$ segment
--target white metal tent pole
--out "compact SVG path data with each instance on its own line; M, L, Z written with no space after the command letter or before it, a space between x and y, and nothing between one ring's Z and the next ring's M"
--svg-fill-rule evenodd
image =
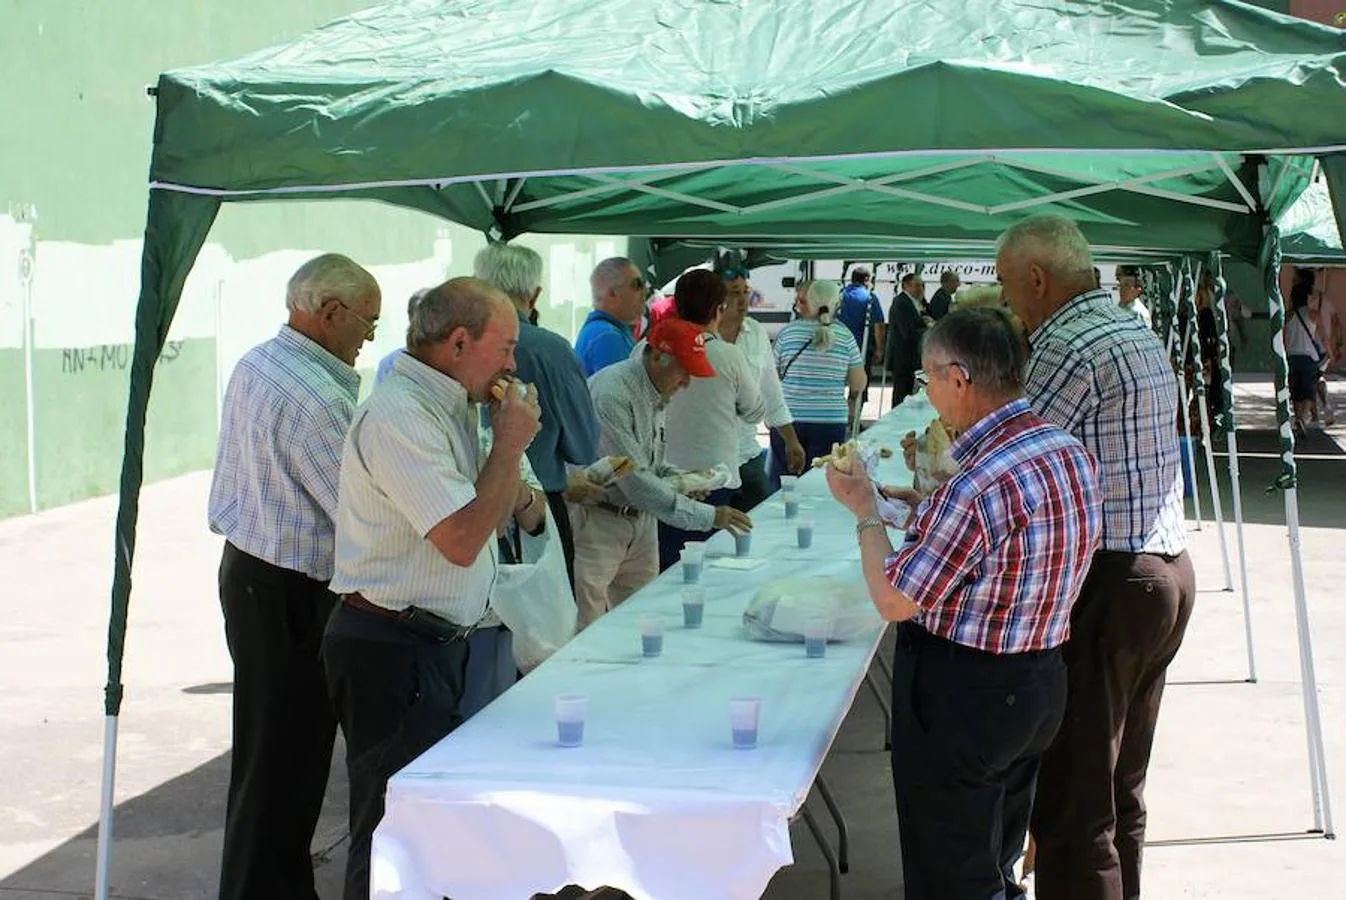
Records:
M1303 572L1297 492L1297 475L1288 388L1288 368L1284 344L1285 311L1279 285L1281 259L1279 227L1267 225L1260 256L1269 307L1276 395L1276 408L1281 457L1281 472L1274 485L1285 493L1286 519L1290 549L1296 625L1301 674L1315 831L1334 836L1326 771L1324 748Z
M1221 419L1218 427L1225 432L1235 529L1235 535L1242 600L1249 683L1256 683L1257 679L1246 552L1244 538L1240 475L1237 452L1237 422L1233 399L1233 375L1227 314L1226 283L1223 277L1221 255L1217 250L1210 254L1209 268L1213 281L1213 310L1217 328L1218 364L1221 375L1220 399Z
M107 715L105 719L104 752L100 798L99 828L96 855L96 865L95 900L108 900L110 858L113 830L113 809L118 731L118 716Z
M1188 275L1189 282L1184 293L1184 309L1188 317L1188 351L1193 363L1193 387L1201 433L1215 524L1222 561L1225 584L1224 590L1232 593L1233 587L1229 552L1224 527L1222 505L1212 443L1212 433L1200 345L1200 331L1196 298L1201 276L1201 265L1199 261L1193 263ZM1199 485L1194 482L1194 494L1199 492Z

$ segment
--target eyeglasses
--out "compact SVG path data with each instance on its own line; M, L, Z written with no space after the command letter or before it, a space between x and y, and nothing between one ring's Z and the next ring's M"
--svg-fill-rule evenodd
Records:
M733 267L724 270L720 273L725 281L732 281L741 278L745 280L749 278L750 270L746 267Z
M631 280L629 284L630 289L635 290L640 290L645 289L646 283L643 277L636 277Z
M366 328L365 339L371 341L375 338L375 334L377 327L377 321L372 321L364 318L342 300L337 299L337 303Z
M962 372L966 382L972 383L972 379L969 371L967 367L964 363L957 361L952 361L947 363L937 364L931 368L946 370L951 367L958 367ZM915 374L915 379L918 385L922 387L927 387L931 381L926 371L920 371Z

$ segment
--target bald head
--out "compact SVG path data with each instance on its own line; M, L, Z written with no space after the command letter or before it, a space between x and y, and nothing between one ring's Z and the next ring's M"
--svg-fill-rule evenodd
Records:
M1019 222L1001 235L997 242L997 274L1003 288L1003 298L1031 331L1072 298L1095 287L1094 268L1088 243L1074 222L1059 215L1039 215Z

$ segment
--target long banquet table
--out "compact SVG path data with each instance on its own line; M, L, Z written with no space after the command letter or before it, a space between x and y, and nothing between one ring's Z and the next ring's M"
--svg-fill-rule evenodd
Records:
M700 585L708 591L702 629L684 630L681 613L682 573L677 565L591 626L480 713L390 779L385 817L374 835L371 896L380 900L517 900L572 884L618 887L639 900L681 898L744 900L760 897L775 870L794 862L788 824L804 802L871 662L884 628L878 618L865 638L830 645L823 659L806 659L802 645L754 642L743 633L742 612L761 585L788 576L860 579L852 517L829 496L820 470L800 478L801 517L816 522L813 548L795 549L795 522L785 520L779 493L754 510L752 555L763 563L747 572L718 567L709 558ZM888 446L895 454L880 464L881 481L910 483L898 446L904 432L923 427L935 413L918 394L862 434L860 443ZM557 747L552 700L560 693L584 693L589 699L583 747ZM728 700L745 694L762 698L759 746L753 751L731 749ZM660 658L641 658L638 619L650 613L665 618L664 650ZM733 555L731 537L720 532L707 545L708 554Z

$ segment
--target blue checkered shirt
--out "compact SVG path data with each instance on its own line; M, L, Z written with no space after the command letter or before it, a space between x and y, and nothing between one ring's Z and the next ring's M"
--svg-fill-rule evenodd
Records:
M1074 297L1041 324L1029 338L1031 351L1025 375L1025 393L1036 413L1075 436L1098 462L1103 498L1102 550L1175 555L1186 549L1179 450L1176 430L1178 399L1175 374L1162 344L1134 313L1119 306L1108 291L1090 291Z
M332 578L334 562L334 525L343 442L357 401L360 380L356 371L292 328L284 325L276 337L248 351L240 360L227 387L208 509L209 528L244 552L282 568L297 571L324 582Z

